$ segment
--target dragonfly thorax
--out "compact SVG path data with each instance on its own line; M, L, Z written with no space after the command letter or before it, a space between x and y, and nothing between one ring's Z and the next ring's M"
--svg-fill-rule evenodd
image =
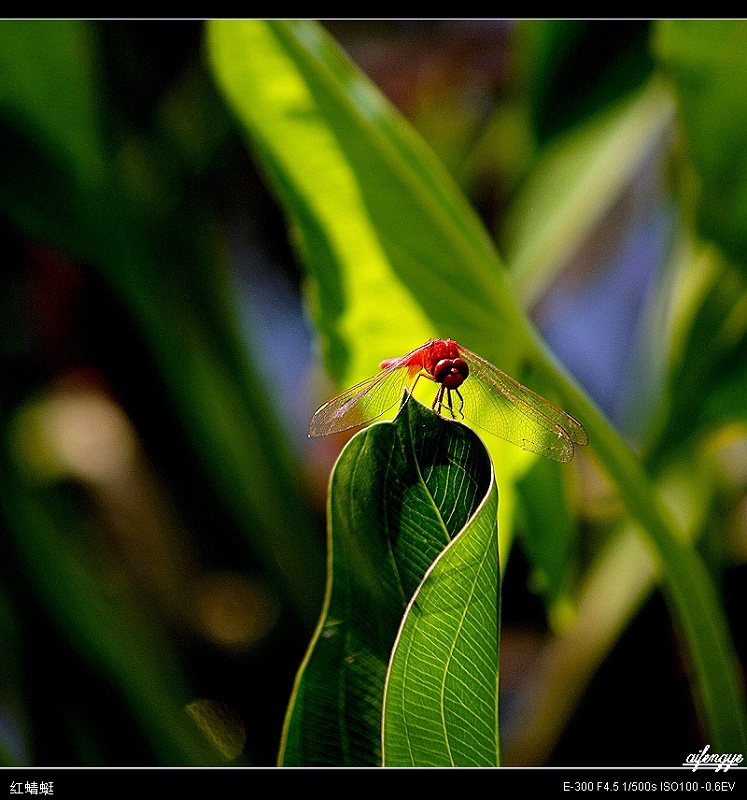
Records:
M467 363L461 358L446 358L438 361L435 366L432 372L433 378L436 382L441 384L447 389L453 390L459 388L469 375L469 369Z

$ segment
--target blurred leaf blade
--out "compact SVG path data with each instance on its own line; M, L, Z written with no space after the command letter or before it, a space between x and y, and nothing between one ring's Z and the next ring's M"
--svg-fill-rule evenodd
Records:
M103 164L102 139L97 124L97 91L91 34L85 23L79 20L5 20L0 25L0 75L0 105L6 115L15 117L24 128L46 151L51 152L80 183L89 183L100 175ZM37 56L33 68L29 69L28 54L32 50ZM67 98L65 103L58 102L60 96Z
M473 516L492 484L490 462L480 441L465 427L445 422L414 400L404 406L393 423L377 423L354 437L342 453L331 478L329 530L330 571L324 613L297 680L286 723L281 760L284 765L370 766L381 764L381 716L387 665L404 610L432 561L455 534L473 525ZM488 504L480 519L492 513L495 532L495 507ZM479 602L496 604L494 593Z
M574 572L574 549L576 530L565 494L570 491L569 482L558 465L546 459L539 459L516 486L522 499L521 512L526 535L522 539L522 544L532 566L530 584L534 592L542 597L546 608L550 627L562 627L573 594Z
M220 25L211 22L211 53L216 71L233 105L240 110L242 122L250 126L258 153L284 199L298 243L319 287L312 286L314 310L324 342L329 365L343 381L354 382L382 358L380 344L377 352L356 354L349 349L354 330L389 345L394 353L407 332L427 340L428 323L409 296L392 281L382 246L362 207L361 190L335 136L318 117L312 90L308 87L274 29L262 23ZM375 310L364 302L371 290L380 292L381 305ZM351 280L339 266L356 264L356 280ZM322 194L316 187L323 185L328 189Z
M673 114L670 96L659 81L652 80L642 88L580 123L541 151L528 178L515 199L505 225L506 257L511 267L511 276L525 306L530 307L539 302L561 270L565 269L621 195L671 126Z
M59 241L76 256L90 257L92 253L81 215L86 209L81 197L88 191L96 191L105 177L108 154L101 129L95 41L88 23L80 20L4 20L0 24L0 144L14 155L0 175L2 206L12 219L35 236Z
M738 266L725 260L719 250L709 245L693 246L686 254L682 281L694 289L692 298L682 297L681 306L689 308L686 320L677 337L677 349L669 361L667 412L662 418L646 454L647 460L654 471L661 470L665 464L696 446L716 428L732 422L744 422L746 410L743 400L747 386L747 317L744 312L747 294L743 273Z
M665 20L657 23L654 40L654 50L663 72L672 82L692 164L697 175L698 186L695 192L697 226L704 239L716 242L725 253L745 267L747 263L747 227L743 224L747 211L747 155L743 144L747 135L747 103L743 89L747 76L747 67L743 56L747 37L747 22L735 20Z
M139 139L116 127L96 80L95 29L83 21L38 26L31 25L30 35L18 38L10 52L30 74L38 64L45 74L19 81L12 94L13 104L4 108L17 143L30 148L28 163L42 162L45 168L30 174L5 170L1 206L27 235L82 261L99 274L139 327L172 401L213 485L244 533L246 543L279 578L298 616L312 627L320 600L323 560L315 538L315 526L269 400L240 340L226 257L204 208L186 202L186 180L171 152L160 147L156 137ZM45 94L35 94L38 84L47 87L46 72L59 72L52 84L67 115L63 127L75 133L77 147L68 144L63 130L60 143L48 144L47 128L54 128L60 119L42 114ZM118 152L98 134L96 114L109 119L120 140ZM11 37L16 28L9 22L0 31ZM293 503L278 501L291 493L299 499ZM57 56L39 54L44 47ZM16 131L16 117L25 123Z
M158 763L176 766L185 764L208 765L216 763L195 735L196 729L183 711L184 705L191 697L188 682L164 635L127 591L117 586L115 576L94 565L92 553L71 535L81 533L82 526L75 513L53 487L35 487L20 478L10 457L4 452L2 468L3 477L0 500L6 524L14 536L14 552L18 553L25 574L54 623L67 637L83 658L108 677L117 691L127 698L131 712L148 739Z
M604 107L639 87L652 74L653 60L647 44L650 24L647 20L550 20L526 20L519 24L520 49L527 62L530 106L533 125L540 140L546 142L568 130L581 121L594 116Z

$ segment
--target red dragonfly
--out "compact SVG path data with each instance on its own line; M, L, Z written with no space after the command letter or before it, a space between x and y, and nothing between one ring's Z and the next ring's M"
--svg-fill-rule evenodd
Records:
M375 420L402 400L404 388L410 396L421 377L439 384L432 408L435 413L447 420L465 420L522 448L562 462L570 461L574 455L574 445L588 445L589 438L581 423L539 395L530 390L490 363L453 340L432 339L402 357L382 360L379 372L348 389L321 406L312 416L309 426L309 436L322 436L346 430Z

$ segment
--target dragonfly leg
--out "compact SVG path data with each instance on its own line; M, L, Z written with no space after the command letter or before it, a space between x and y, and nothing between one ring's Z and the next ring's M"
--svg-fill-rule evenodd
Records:
M447 407L452 419L464 419L463 409L464 405L464 399L459 390L457 389L450 389L446 388L447 396ZM456 394L460 402L459 408L455 410L452 396L452 392Z
M454 389L455 392L460 401L460 405L458 411L460 418L464 419L463 409L464 407L464 399L459 390L458 389Z
M452 419L456 419L456 417L453 406L452 390L446 387L446 393L447 399L446 406L449 413Z
M456 419L453 407L452 390L448 388L446 390L447 397L447 401L446 405L449 413L452 419Z
M464 405L464 399L458 389L450 389L441 384L438 390L432 406L432 409L440 416L446 417L445 411L447 411L449 416L455 420L459 418L464 419L463 409ZM459 408L455 410L453 401L452 392L456 394L460 402ZM447 399L444 402L444 393Z
M443 396L445 388L442 383L440 384L432 406L432 408L436 414L441 415L443 407Z

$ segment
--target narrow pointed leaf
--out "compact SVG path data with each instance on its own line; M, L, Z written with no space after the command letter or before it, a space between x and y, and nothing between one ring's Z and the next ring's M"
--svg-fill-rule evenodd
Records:
M526 344L526 332L499 258L484 228L444 168L405 121L317 23L310 21L226 21L209 23L210 53L218 81L246 130L291 219L311 279L312 309L332 375L346 386L366 377L379 359L404 353L433 336L453 337L505 366Z
M218 84L247 134L258 163L264 169L288 217L293 237L308 273L307 294L325 364L341 390L373 374L382 359L400 356L433 337L452 337L511 374L517 374L520 362L531 356L526 323L509 288L508 276L486 231L446 170L406 121L316 21L214 20L208 23L209 53ZM532 457L491 436L487 442L502 487L501 534L508 545L512 532L513 481L531 465Z

